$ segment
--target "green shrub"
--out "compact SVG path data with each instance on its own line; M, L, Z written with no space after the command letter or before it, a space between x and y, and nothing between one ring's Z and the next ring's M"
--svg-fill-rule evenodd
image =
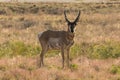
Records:
M88 51L88 56L91 58L103 59L112 58L116 58L120 57L120 44L119 44L115 42L103 42L105 43L100 42L102 43L97 43L93 45L92 43L91 47L90 45L88 50L87 53Z
M74 64L71 64L70 66L71 70L78 70L78 65Z
M70 50L70 54L69 52L71 58L74 58L80 56L82 53L81 48L82 47L76 44L72 46Z
M49 51L44 55L47 57L52 57L56 55L59 55L60 52L60 56L61 55L60 51L56 50L51 50Z
M94 49L92 53L91 54L92 57L97 58L105 58L103 59L107 58L112 57L112 52L113 48L110 46L103 44L101 45L97 45L93 46L93 50Z
M22 42L18 41L14 42L7 42L3 44L0 45L0 57L7 56L11 57L19 55L26 56L30 56L38 54L40 51L40 50L39 46L32 45L28 45Z
M120 74L120 66L116 65L112 65L112 67L110 69L110 73L115 74Z
M112 53L113 53L112 57L115 58L120 57L120 44L117 43L113 45L113 48Z
M90 58L101 59L113 58L117 58L120 57L120 43L116 42L104 42L92 43L88 43L84 42L78 45L78 44L73 45L70 50L70 58L73 58L78 57L82 55L84 55ZM31 56L35 55L40 54L41 50L39 45L24 44L26 43L19 41L14 41L12 42L11 41L1 44L0 45L0 57L7 56L11 57L19 55L26 56ZM61 51L56 51L52 50L54 51L47 51L49 52L45 55L48 57L54 56L59 54L60 52Z

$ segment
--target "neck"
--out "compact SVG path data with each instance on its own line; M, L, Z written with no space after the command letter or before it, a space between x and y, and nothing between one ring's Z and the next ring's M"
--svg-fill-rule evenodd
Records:
M68 31L67 32L74 34L74 32Z
M68 31L67 36L68 41L69 40L73 40L74 37L74 33Z
M68 31L66 32L73 33L75 32L71 32L68 28Z

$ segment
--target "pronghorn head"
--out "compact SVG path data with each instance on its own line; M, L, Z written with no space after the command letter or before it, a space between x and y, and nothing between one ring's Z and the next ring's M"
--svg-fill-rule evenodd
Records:
M74 29L79 19L80 13L82 12L79 11L78 15L74 21L72 22L71 22L67 19L66 12L67 11L64 11L65 19L68 25L68 31L74 33Z

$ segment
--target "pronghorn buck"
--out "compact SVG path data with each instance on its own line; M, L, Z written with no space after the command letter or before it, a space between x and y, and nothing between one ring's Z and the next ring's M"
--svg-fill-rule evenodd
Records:
M39 41L41 45L42 49L40 56L40 67L43 66L44 66L44 61L43 61L45 53L49 50L51 49L54 50L59 50L61 51L62 59L62 66L64 69L64 61L68 62L67 63L67 66L69 66L69 54L70 48L73 44L74 42L73 38L74 40L74 29L79 19L80 14L81 12L79 11L78 15L74 21L72 22L68 20L66 15L66 11L64 11L65 19L68 25L68 30L66 31L56 31L48 30L38 34ZM65 60L64 56L67 55L67 59ZM67 52L66 53L66 54L63 53Z

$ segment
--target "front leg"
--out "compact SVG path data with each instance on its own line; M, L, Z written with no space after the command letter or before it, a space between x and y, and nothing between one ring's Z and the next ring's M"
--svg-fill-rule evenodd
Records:
M62 60L62 68L64 68L64 48L62 46L61 50Z
M67 51L67 66L70 67L69 61L70 59L69 58L69 54L70 48L68 48Z

